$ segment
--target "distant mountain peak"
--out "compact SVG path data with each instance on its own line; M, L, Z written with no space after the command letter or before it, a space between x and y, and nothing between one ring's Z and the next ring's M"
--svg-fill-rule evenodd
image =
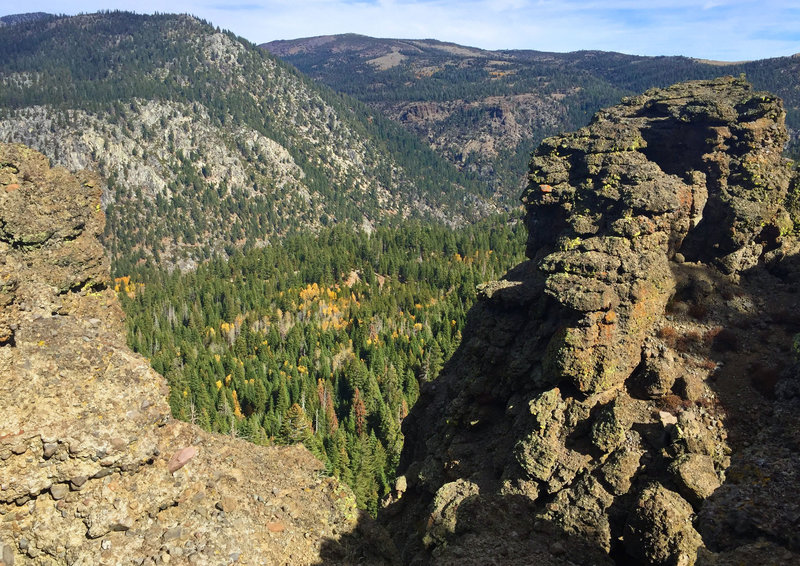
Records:
M45 12L31 12L27 13L13 14L0 17L0 27L8 25L14 25L22 23L25 23L52 16L53 15Z

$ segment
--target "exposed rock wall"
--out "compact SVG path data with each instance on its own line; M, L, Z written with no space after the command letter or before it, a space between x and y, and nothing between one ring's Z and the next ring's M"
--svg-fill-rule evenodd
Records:
M597 114L590 125L574 133L545 140L532 159L526 193L529 260L483 289L484 299L471 311L463 342L438 379L427 387L404 424L406 442L400 468L405 475L382 515L407 563L484 564L490 556L499 564L729 564L749 561L782 565L800 561L800 547L790 526L800 508L790 481L798 463L797 422L800 406L792 342L798 329L798 248L786 204L792 170L780 154L786 139L782 102L769 94L754 92L744 80L727 79L686 83L645 93Z
M50 168L46 157L20 145L0 145L0 444L0 565L28 564L304 564L342 561L365 554L378 564L384 559L357 545L341 546L337 540L356 526L357 514L351 492L321 473L321 464L302 447L257 447L245 441L216 436L170 418L165 380L150 369L148 362L125 347L122 314L109 284L109 264L97 239L103 228L99 181L94 175ZM368 542L377 553L391 547Z

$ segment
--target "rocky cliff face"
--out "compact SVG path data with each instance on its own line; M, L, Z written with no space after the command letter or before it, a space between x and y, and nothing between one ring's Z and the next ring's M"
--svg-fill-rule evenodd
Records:
M526 193L529 260L483 289L484 299L472 310L462 345L438 379L427 387L404 424L406 442L397 489L383 515L406 562L450 564L664 564L798 563L800 543L793 525L800 513L800 500L796 495L800 408L795 333L800 330L797 306L798 248L786 202L794 201L790 166L780 155L786 136L781 101L733 78L653 90L597 114L590 125L574 133L545 140L532 159Z
M96 239L105 224L100 205L101 186L95 175L50 168L46 157L20 145L0 145L0 415L0 565L26 564L302 564L345 561L366 554L372 562L382 559L355 545L343 546L337 540L354 528L357 514L351 492L320 473L320 463L303 448L258 447L244 441L215 436L170 417L165 380L125 346L121 310L108 286L109 270L105 252Z

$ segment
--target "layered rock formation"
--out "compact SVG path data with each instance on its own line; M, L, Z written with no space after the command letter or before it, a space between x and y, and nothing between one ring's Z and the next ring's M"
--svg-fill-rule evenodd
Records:
M462 345L435 382L429 385L403 425L407 441L400 468L404 474L383 515L406 563L469 564L728 564L741 563L784 564L800 562L800 545L792 525L800 515L800 502L792 487L798 465L799 376L794 366L793 338L798 329L798 247L787 203L796 202L789 165L780 155L787 138L781 101L731 78L650 91L597 114L590 125L574 133L547 139L533 156L526 193L529 260L483 290L484 298L471 312Z
M341 546L337 540L356 526L357 514L351 492L323 474L320 463L302 447L257 447L245 441L215 436L170 417L165 380L125 346L122 313L108 284L110 268L97 238L105 224L100 206L101 183L94 175L50 168L46 157L19 145L0 145L0 381L0 565L28 564L302 564L343 561L365 555L377 563L383 559L358 545ZM390 547L370 542L376 553Z

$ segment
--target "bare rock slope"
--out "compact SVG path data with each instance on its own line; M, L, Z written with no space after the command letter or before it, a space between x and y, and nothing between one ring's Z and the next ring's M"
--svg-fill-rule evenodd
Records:
M795 488L800 468L800 378L795 365L799 325L797 283L800 272L792 213L797 191L790 164L780 156L787 138L781 101L737 79L726 78L653 90L597 114L590 125L577 132L545 140L532 159L526 193L529 260L483 289L484 298L472 310L462 344L436 381L428 385L404 424L405 448L400 467L404 474L383 514L406 563L467 564L800 564L800 540L795 533L800 504Z
M50 168L47 158L21 145L0 145L0 416L0 563L6 566L25 564L305 564L348 559L348 552L365 554L354 547L340 548L336 541L354 528L358 516L350 491L322 474L319 462L302 447L258 447L244 441L215 436L170 417L165 380L125 346L121 311L110 288L108 261L96 237L103 231L100 182L94 175Z

